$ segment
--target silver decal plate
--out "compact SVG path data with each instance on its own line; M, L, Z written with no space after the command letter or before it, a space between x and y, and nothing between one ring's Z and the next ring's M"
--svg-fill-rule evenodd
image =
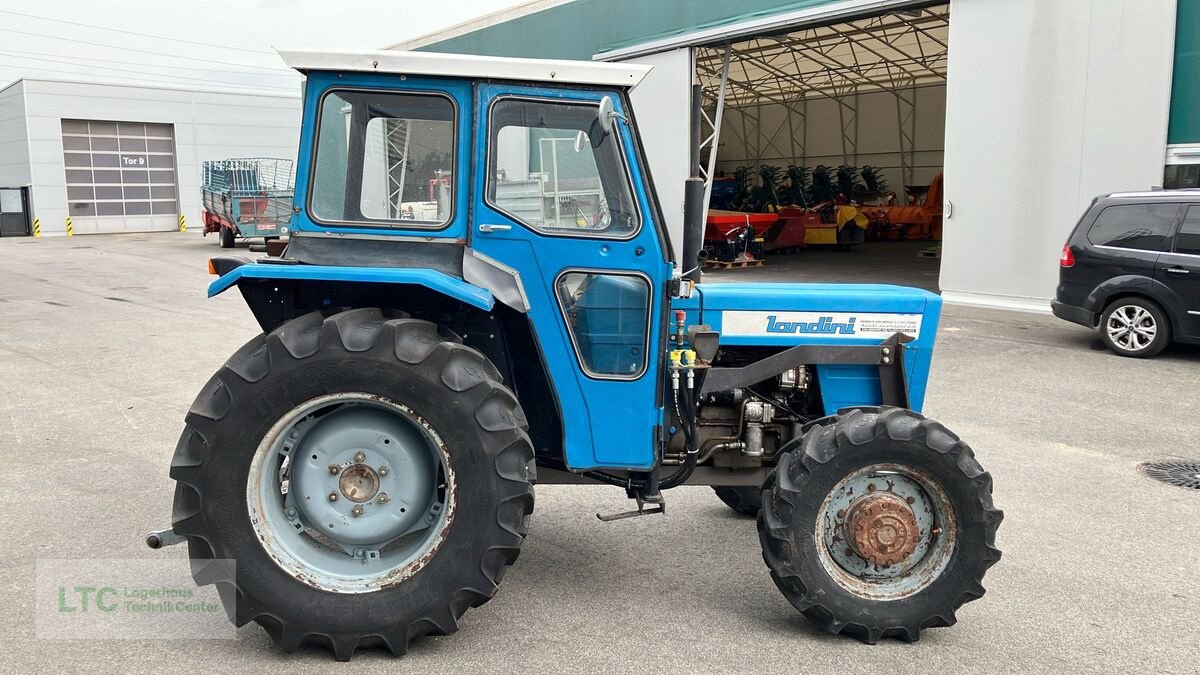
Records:
M921 314L854 312L799 312L777 311L723 311L721 334L731 336L760 337L790 335L842 339L865 338L885 339L896 333L902 333L915 338L919 336L923 318Z

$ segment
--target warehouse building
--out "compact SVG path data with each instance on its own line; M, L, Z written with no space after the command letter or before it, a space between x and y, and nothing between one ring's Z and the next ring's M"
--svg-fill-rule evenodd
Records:
M918 234L941 242L940 288L949 301L1044 310L1055 291L1061 245L1084 208L1100 193L1156 187L1196 187L1200 179L1200 0L744 0L737 2L682 0L539 0L391 48L494 55L652 63L654 70L631 95L668 227L678 234L682 226L682 184L689 171L692 84L700 84L704 145L699 164L709 179L769 167L871 167L902 203L935 223Z
M210 90L24 78L0 90L0 236L32 234L36 224L42 235L66 234L69 220L73 234L177 230L182 220L200 229L201 162L232 157L275 157L293 160L297 154L300 114L300 95L241 94Z

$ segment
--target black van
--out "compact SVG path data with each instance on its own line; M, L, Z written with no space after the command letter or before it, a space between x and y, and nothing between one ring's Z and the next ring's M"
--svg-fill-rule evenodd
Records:
M1060 281L1051 309L1057 317L1098 330L1104 343L1117 354L1133 357L1150 357L1165 348L1171 341L1200 343L1200 190L1159 190L1150 192L1116 193L1096 198L1073 231L1061 253Z

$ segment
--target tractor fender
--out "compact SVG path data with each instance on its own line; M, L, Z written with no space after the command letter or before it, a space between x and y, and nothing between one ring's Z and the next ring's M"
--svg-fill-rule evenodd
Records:
M208 297L214 297L243 280L276 280L326 282L345 282L371 284L414 285L422 286L482 310L490 311L495 303L495 298L489 290L436 270L421 268L395 268L357 267L259 263L238 265L212 282L208 288Z

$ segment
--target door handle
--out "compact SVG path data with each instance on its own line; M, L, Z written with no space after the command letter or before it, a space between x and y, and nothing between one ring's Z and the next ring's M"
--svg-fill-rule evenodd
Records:
M513 226L506 224L481 224L477 227L479 231L485 233L507 231L511 230Z
M1169 273L1176 274L1188 274L1191 272L1187 269L1176 267L1171 267L1164 270Z

